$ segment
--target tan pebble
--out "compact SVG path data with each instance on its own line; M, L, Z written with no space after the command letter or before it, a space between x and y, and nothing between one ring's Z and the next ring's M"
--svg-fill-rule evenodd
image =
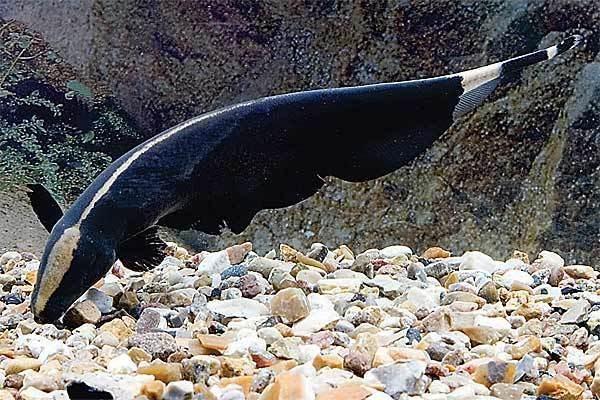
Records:
M194 384L194 392L196 395L200 395L200 398L204 400L217 400L217 397L210 391L208 387L201 383L198 383Z
M95 324L99 321L101 317L101 313L95 303L89 300L85 300L76 304L68 310L64 317L64 321L66 325L72 328L75 328L87 323L91 324Z
M99 332L109 332L113 334L120 342L134 335L134 331L127 326L123 319L115 319L108 322L99 327ZM134 322L134 328L135 326L135 320Z
M31 358L18 358L16 359L10 360L7 362L5 371L6 375L16 374L26 370L38 370L42 364L39 360Z
M176 338L177 345L181 348L185 348L192 356L199 355L219 354L220 352L204 347L201 343L199 339L187 338ZM197 336L202 334L196 334Z
M396 362L405 362L413 360L419 360L429 362L430 358L427 352L422 350L410 348L396 347L382 347L378 348L373 361L373 367L378 367L382 365L390 364Z
M315 267L323 270L327 272L333 272L336 267L330 264L325 264L304 255L300 252L285 244L280 244L280 252L282 257L284 261L301 263L306 265Z
M260 397L261 400L311 400L315 399L315 394L309 382L302 374L290 372L285 372L275 377L275 382L267 387Z
M430 259L445 258L450 257L451 254L452 253L440 247L430 247L423 253L422 257L426 259Z
M235 358L237 357L220 357L222 372L223 377L232 377L248 375L253 375L255 367L255 363L251 360L247 358L243 357Z
M373 393L360 385L354 384L347 384L342 386L322 392L316 398L316 400L361 400L365 399Z
M13 348L0 347L0 356L5 356L11 358L15 357L15 352Z
M559 374L552 378L543 379L537 390L537 395L547 395L558 400L580 400L584 391L583 387L573 382L564 376Z
M314 358L313 362L313 366L318 370L325 367L343 369L343 358L336 354L319 355Z
M143 361L149 362L152 360L152 356L149 353L142 349L138 347L133 347L128 350L128 354L134 363L138 364Z
M25 281L30 284L33 285L35 284L37 277L37 270L31 270L33 271L28 271L25 275Z
M564 272L572 278L577 279L592 279L597 277L599 273L590 266L582 265L573 265L564 267Z
M180 364L170 363L166 363L160 360L156 360L151 363L144 365L140 365L137 370L137 374L142 374L153 375L157 379L165 383L168 383L174 381L182 380L182 367Z
M534 336L528 336L520 338L519 342L509 347L507 352L510 354L513 359L518 360L522 359L526 354L533 353L537 353L541 352L542 348L540 339Z
M231 246L225 249L230 263L233 264L238 264L242 262L247 254L252 250L252 243L246 241L245 243L238 245Z
M303 291L297 288L287 288L279 291L271 300L271 311L273 315L281 316L288 322L295 322L305 317L310 313L310 309L307 297L306 296Z
M276 328L278 330L283 337L290 337L294 336L292 329L286 325L281 323L279 323L274 326L274 328Z
M272 370L277 374L287 371L297 366L298 364L296 360L283 360L279 362L277 362L270 367L268 368Z
M144 395L150 400L161 400L166 386L163 382L159 380L154 381L145 383L142 387L140 393Z
M48 399L49 397L47 393L33 387L29 387L19 392L20 400L41 400Z
M456 272L452 272L445 278L444 283L444 287L447 288L451 285L459 282L458 275Z
M23 388L33 387L40 390L45 392L49 392L61 389L61 385L59 377L55 374L45 374L29 370L22 373L24 377L23 384Z
M0 400L15 400L15 398L10 391L0 389Z
M539 319L543 315L543 311L538 303L526 303L519 306L512 314L516 316L521 315L527 320L534 319Z
M223 335L202 334L197 336L202 346L206 348L215 350L222 351L226 350L233 340Z
M227 378L222 378L219 383L219 386L225 387L231 384L241 386L245 396L247 397L250 392L250 389L254 380L254 376L237 376L239 377Z

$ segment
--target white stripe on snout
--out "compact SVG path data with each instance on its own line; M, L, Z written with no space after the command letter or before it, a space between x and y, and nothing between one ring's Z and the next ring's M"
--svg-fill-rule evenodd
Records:
M32 306L34 313L38 314L44 309L49 298L57 289L71 265L73 259L73 255L77 249L80 238L80 232L77 226L66 229L55 243L48 256L45 269L39 281L40 282L37 296Z

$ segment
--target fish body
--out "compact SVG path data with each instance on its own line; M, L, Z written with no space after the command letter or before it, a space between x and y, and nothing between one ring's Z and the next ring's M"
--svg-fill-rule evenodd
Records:
M351 182L368 181L392 172L416 158L432 145L457 118L476 108L506 77L528 65L549 59L577 45L581 38L574 35L558 45L506 61L460 73L428 79L352 87L314 90L271 96L226 107L191 119L163 132L132 149L114 162L96 178L62 216L59 206L51 201L51 196L41 185L32 185L30 195L34 209L50 234L45 248L32 298L32 310L37 321L56 322L73 302L107 273L118 258L128 268L139 271L148 270L161 261L165 244L157 235L157 226L185 229L191 228L217 235L225 225L236 233L242 232L259 210L293 205L315 194L324 184L323 177L332 176Z

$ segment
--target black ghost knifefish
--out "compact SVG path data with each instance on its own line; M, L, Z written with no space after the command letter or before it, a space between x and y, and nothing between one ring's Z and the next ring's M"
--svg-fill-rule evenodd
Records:
M65 213L43 186L31 185L29 194L34 210L45 227L51 232L41 260L31 304L37 322L56 322L75 301L108 272L118 258L126 268L138 271L148 270L162 261L165 244L157 235L158 226L182 229L194 229L217 235L225 224L235 233L241 232L259 210L293 205L315 194L324 184L323 177L331 176L352 182L371 180L392 172L419 156L450 127L457 118L476 108L508 76L529 65L551 59L581 43L581 36L572 36L557 45L504 61L454 74L419 80L305 91L271 96L226 107L188 120L151 138L120 157L98 176Z

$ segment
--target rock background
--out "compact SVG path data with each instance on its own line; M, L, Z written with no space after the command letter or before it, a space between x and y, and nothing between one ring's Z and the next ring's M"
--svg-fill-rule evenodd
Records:
M542 248L558 251L570 262L597 264L600 254L600 55L600 3L594 0L374 1L144 1L69 0L65 1L0 0L0 18L18 20L40 33L74 69L78 79L97 93L109 93L131 118L141 138L151 136L187 118L218 107L261 96L295 90L421 78L463 70L533 50L552 43L568 34L579 33L586 37L585 48L526 71L511 84L496 92L487 104L457 123L430 151L413 164L376 181L353 185L333 179L317 196L289 209L262 211L243 235L211 237L194 232L181 232L178 236L197 249L220 247L250 238L260 252L283 240L302 250L308 242L321 241L328 245L348 243L358 251L397 242L416 247L427 244L442 245L458 253L475 247L495 257L507 257L515 247L534 254ZM10 231L0 237L0 247L17 246ZM34 218L31 213L17 216L21 220Z

